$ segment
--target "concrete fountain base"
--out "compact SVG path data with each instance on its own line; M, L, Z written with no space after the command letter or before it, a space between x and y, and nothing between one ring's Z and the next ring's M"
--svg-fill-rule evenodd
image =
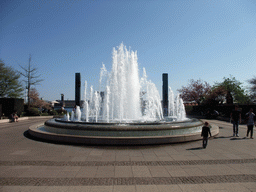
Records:
M47 121L43 124L39 124L29 127L29 134L34 137L49 141L80 144L101 145L141 145L156 144L177 143L197 140L201 140L201 131L203 124L203 122L196 119L192 119L180 122L164 122L142 123L131 123L127 124L123 123L97 123L75 122L66 122L59 119L52 119ZM211 131L213 137L219 133L219 127L215 125L211 125Z

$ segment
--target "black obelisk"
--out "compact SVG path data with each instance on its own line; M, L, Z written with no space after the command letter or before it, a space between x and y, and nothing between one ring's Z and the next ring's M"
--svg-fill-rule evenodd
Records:
M163 73L162 78L163 83L162 90L162 98L163 100L162 99L163 114L164 116L168 116L168 75L167 73Z
M75 76L75 102L76 106L80 106L81 89L81 78L80 73L76 73Z

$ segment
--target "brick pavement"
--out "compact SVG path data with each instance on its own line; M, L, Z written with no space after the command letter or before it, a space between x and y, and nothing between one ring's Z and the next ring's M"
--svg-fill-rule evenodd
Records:
M232 138L232 124L213 120L209 122L219 125L220 129L220 134L213 139L210 139L206 149L201 149L201 141L178 144L164 145L136 146L98 146L66 145L33 140L27 136L26 132L29 126L38 123L45 121L47 119L29 119L15 123L0 123L0 135L1 139L0 146L0 191L98 191L109 191L113 192L122 191L148 191L161 192L172 191L256 191L256 146L255 139L249 139L244 137L246 133L246 126L240 126L240 138Z

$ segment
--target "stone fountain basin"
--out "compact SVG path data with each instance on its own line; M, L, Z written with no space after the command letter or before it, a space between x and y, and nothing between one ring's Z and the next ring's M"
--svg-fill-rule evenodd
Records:
M29 127L29 134L34 137L50 141L65 143L87 144L94 145L137 145L156 144L177 143L198 140L202 139L201 134L203 123L202 121L195 119L190 119L185 121L175 122L160 122L140 123L142 122L134 123L96 123L63 121L60 119L52 119L47 121L43 124L39 124ZM219 128L215 125L211 125L211 132L213 136L217 135L219 132Z

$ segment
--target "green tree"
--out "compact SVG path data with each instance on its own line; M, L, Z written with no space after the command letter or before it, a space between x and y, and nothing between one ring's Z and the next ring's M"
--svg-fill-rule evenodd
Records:
M206 82L201 81L203 80L193 80L192 78L187 86L182 86L182 88L177 90L181 93L180 94L181 98L185 101L194 101L199 104L201 104L205 99L210 92L211 90L211 86Z
M230 76L230 78L223 77L224 81L220 83L215 83L215 86L214 84L213 89L220 89L220 88L225 90L225 96L226 102L227 104L240 103L245 103L249 102L249 97L246 93L245 89L244 89L241 87L242 83L235 79L235 77Z
M20 75L14 70L10 67L4 65L6 64L0 59L0 97L2 98L6 97L11 98L19 98L22 96L22 92L23 90L21 82L19 81Z

